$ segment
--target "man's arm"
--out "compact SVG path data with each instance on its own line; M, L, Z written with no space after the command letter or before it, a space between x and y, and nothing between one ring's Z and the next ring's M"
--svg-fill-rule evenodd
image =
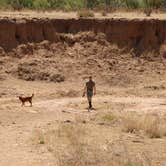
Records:
M94 95L96 95L96 85L94 83L94 88L93 86L94 91Z

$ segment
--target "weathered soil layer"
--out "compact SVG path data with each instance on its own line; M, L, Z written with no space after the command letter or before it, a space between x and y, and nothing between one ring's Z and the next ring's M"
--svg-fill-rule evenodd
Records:
M148 82L152 79L155 80L159 80L159 78L165 78L166 74L165 65L165 56L161 57L159 53L155 52L146 52L142 53L138 58L133 50L134 49L120 49L117 45L111 44L106 40L106 36L104 33L100 33L96 34L92 32L82 32L74 35L70 34L62 34L58 36L62 39L58 42L51 42L47 40L37 43L33 43L21 44L7 53L2 48L0 54L0 77L2 80L9 75L21 79L29 81L34 81L39 80L46 81L59 82L79 80L85 79L87 76L92 75L99 81L111 84L112 85L116 85L124 86L128 85Z
M138 19L129 20L125 19L44 19L46 18L40 19L26 19L22 18L14 19L4 19L6 18L0 20L0 46L7 50L14 48L18 45L23 43L32 42L40 42L44 40L55 41L59 41L60 39L58 33L67 33L75 34L81 31L92 31L96 33L102 32L106 34L106 37L109 42L116 44L120 47L135 47L140 53L144 50L149 48L154 49L158 49L161 44L165 42L166 36L166 20L150 19L146 19L142 20Z
M93 75L96 79L109 84L123 86L149 82L152 80L157 80L165 78L166 74L165 66L166 56L166 47L165 43L166 33L166 20L146 20L134 19L132 20L122 19L54 19L0 19L0 79L3 80L9 76L29 81L35 81L37 80L57 82L71 81L79 79L80 80L85 78L89 75Z

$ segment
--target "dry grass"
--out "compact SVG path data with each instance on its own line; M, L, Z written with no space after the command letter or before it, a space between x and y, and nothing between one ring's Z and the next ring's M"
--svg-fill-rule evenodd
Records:
M115 116L111 114L107 114L102 117L102 118L104 121L111 122L115 119Z
M97 138L92 138L92 130L82 123L80 123L81 119L78 117L74 123L59 123L57 128L49 129L44 132L37 132L38 137L37 137L37 144L40 146L46 146L47 150L57 159L57 165L60 166L95 166L93 165L100 166L137 166L143 166L144 161L143 161L145 157L140 155L141 156L134 156L130 154L128 147L125 141L121 138L112 142L106 141L105 143L104 136L101 143Z
M139 120L138 116L133 115L135 114L129 113L127 114L123 117L123 131L131 133L133 133L140 130L141 129L140 124L140 118Z
M102 11L101 14L103 17L107 16L107 12L106 11Z
M160 138L166 135L166 129L164 127L165 122L162 116L160 116L156 114L148 114L141 116L137 115L133 113L129 113L127 114L126 114L123 120L123 130L126 132L134 133L135 132L141 132L141 131L147 135L151 138Z
M79 92L81 91L77 91L73 89L70 89L66 91L62 90L58 90L57 93L57 97L79 97L81 93Z
M83 18L94 17L95 16L93 12L89 10L81 10L83 11L79 11L77 14L77 15L79 18Z
M151 8L148 8L144 9L144 12L147 17L150 17L152 12L152 9Z

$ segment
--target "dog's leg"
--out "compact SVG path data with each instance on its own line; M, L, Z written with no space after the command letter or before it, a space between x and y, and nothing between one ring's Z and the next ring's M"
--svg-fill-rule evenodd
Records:
M24 102L23 101L21 106L23 107L24 106Z
M31 105L30 105L32 108L32 101L30 99L29 102Z

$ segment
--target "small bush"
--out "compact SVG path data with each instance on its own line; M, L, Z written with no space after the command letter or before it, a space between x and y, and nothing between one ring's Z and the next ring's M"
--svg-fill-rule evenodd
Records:
M139 2L139 0L125 0L125 3L128 8L135 9L140 7Z
M33 0L21 0L19 1L22 7L27 8L32 8L33 6Z
M63 8L65 5L65 0L47 0L50 5L51 8L63 9Z
M105 115L103 118L103 120L108 122L112 122L115 118L114 116L109 114L110 115Z
M88 9L92 9L96 6L98 5L98 1L94 0L86 0L86 6Z
M133 9L145 7L150 7L154 8L165 7L166 5L166 1L164 0L0 0L0 7L2 8L11 6L12 7L18 10L22 8L26 8L43 9L41 10L50 8L53 9L72 10L78 10L86 8L89 9L98 9L102 10L106 8L108 12L108 8L109 10L110 8L112 12L112 8L115 9L121 7L125 7Z
M106 11L102 11L101 15L103 16L107 16L107 12Z
M83 18L94 17L94 13L92 11L88 10L84 10L79 12L78 11L77 15L79 18Z
M140 129L140 122L139 118L131 113L128 114L127 113L123 119L123 130L126 132L132 133L136 131L139 131Z
M82 8L84 8L84 0L69 0L65 1L65 8L69 10L78 10Z
M166 7L166 0L160 0L161 2L161 7Z
M44 140L40 140L39 143L40 144L45 144Z
M9 4L8 4L6 0L0 0L0 8L7 8Z
M19 0L11 0L10 3L10 4L13 8L15 10L21 10L23 6L22 5Z
M145 10L144 8L144 13L145 13L147 17L151 16L152 10L151 8L146 8Z
M148 116L149 115L145 116L145 118L143 122L143 128L147 135L151 138L159 138L163 136L163 134L161 122L159 116L152 116L150 115Z
M151 138L159 138L163 136L165 136L166 131L164 127L163 127L165 123L163 120L163 118L158 116L159 115L154 115L148 114L144 116L140 116L131 114L127 114L123 120L123 125L125 133L126 132L130 132L130 133L142 131Z
M47 0L34 0L33 3L33 7L36 9L44 9L42 10L49 8L49 4Z
M163 0L143 0L144 4L145 7L150 8L148 7L157 8L161 7Z
M64 82L65 80L65 79L64 75L55 70L56 71L52 70L50 71L45 65L45 69L41 70L41 69L43 65L44 64L40 63L42 62L35 59L34 60L27 62L20 63L18 66L17 73L18 71L18 77L21 79L28 81L42 80L43 81L49 81L57 83ZM49 65L49 63L46 63L46 65Z

